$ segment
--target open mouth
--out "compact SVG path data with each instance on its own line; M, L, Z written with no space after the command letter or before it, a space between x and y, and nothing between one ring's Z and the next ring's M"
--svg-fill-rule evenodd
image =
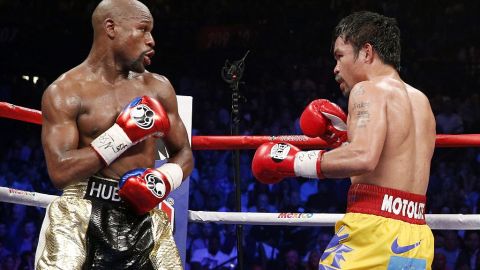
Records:
M149 65L151 64L151 59L154 55L156 53L152 50L145 53L144 58L144 65L148 66Z

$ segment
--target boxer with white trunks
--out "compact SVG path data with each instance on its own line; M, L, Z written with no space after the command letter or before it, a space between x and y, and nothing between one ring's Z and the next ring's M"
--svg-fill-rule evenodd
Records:
M176 94L170 82L163 76L146 71L145 67L151 63L155 43L152 36L153 18L145 4L135 0L102 0L92 14L92 24L94 31L93 45L85 61L62 75L47 88L42 97L42 141L50 177L56 187L63 190L63 194L49 205L40 235L36 256L36 269L183 269L166 214L155 207L191 173L193 166L193 158L186 131L178 113ZM163 139L169 155L168 162L155 169L156 147L155 139Z

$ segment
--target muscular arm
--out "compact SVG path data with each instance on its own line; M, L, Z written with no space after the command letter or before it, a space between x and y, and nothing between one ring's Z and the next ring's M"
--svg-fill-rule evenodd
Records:
M324 154L321 164L321 168L324 175L331 178L341 178L355 176L367 173L373 171L377 165L382 151L386 136L387 125L386 118L386 104L384 94L371 83L365 82L357 85L351 92L349 102L348 130L349 144L343 146L335 149Z
M55 187L62 189L69 185L82 180L92 175L104 166L94 150L90 147L78 149L79 141L78 127L76 121L81 106L79 97L66 96L63 88L56 84L52 84L45 92L42 98L42 113L43 117L42 132L42 143L44 150L49 175Z
M169 162L176 163L182 168L184 179L193 171L193 157L191 148L189 143L186 129L179 115L175 91L169 81L165 77L160 77L164 85L162 94L160 94L162 98L162 104L167 112L171 125L170 130L167 135L163 139L166 147L170 156L168 160Z

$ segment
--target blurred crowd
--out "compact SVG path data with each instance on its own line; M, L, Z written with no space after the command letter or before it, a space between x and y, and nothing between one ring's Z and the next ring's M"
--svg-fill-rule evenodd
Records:
M299 114L308 101L316 97L327 97L345 107L346 99L335 94L337 89L327 92L326 87L305 70L292 80L279 78L261 79L257 85L250 85L241 90L247 101L241 105L241 134L252 135L273 135L300 134L298 123ZM240 156L241 190L242 212L298 213L343 213L346 208L346 196L349 185L349 180L324 180L292 178L275 185L260 184L253 177L250 167L253 150L243 150ZM333 233L333 228L273 226L244 226L245 258L249 269L317 269L318 261ZM428 194L427 213L448 213L478 214L480 210L480 151L476 148L437 148L433 160ZM2 130L16 131L2 135L0 163L0 186L51 194L60 194L49 182L40 141L40 126L4 119L0 119ZM190 178L190 192L189 205L191 210L217 211L235 211L235 188L233 180L232 151L195 151L195 168ZM45 209L14 204L1 203L0 230L0 261L3 269L32 269L37 238ZM194 106L193 135L229 135L232 128L228 103L231 94L222 83L212 84L202 78L185 77L180 78L177 87L182 94L189 94L185 88L193 89L190 95L194 96ZM202 224L190 223L188 229L187 258L189 264L187 269L213 269L225 262L225 267L235 266L236 248L235 226L210 223ZM432 95L431 101L437 121L437 133L443 134L480 133L480 107L478 93L464 98L444 95ZM477 258L480 245L479 231L446 231L434 231L436 248L435 269L478 269L480 262ZM20 78L0 86L5 101L18 104L20 94L22 106L33 105L35 95L26 96L14 89L23 89L29 92L43 91L32 82ZM208 99L198 93L207 92L213 93Z
M330 33L337 20L354 10L369 9L397 18L402 32L402 77L429 97L437 122L437 134L480 133L480 97L477 90L480 86L480 37L477 33L479 4L465 1L445 1L431 6L426 0L416 3L405 1L359 1L331 0L322 5L307 1L264 1L265 6L253 1L186 1L147 1L156 20L155 33L160 61L150 67L152 71L168 75L178 94L193 96L193 135L230 135L232 130L231 101L232 92L219 75L225 59L238 60L250 49L241 88L239 133L246 135L275 135L300 134L298 119L304 107L315 98L327 98L346 109L347 100L341 96L332 74L334 62L330 50ZM39 110L42 92L59 74L79 62L87 54L90 44L79 40L91 34L89 28L80 28L69 21L80 21L87 26L90 13L97 1L63 1L53 10L46 8L42 1L28 1L29 5L15 1L0 3L1 8L17 11L3 17L0 29L1 68L0 81L0 100ZM275 185L260 184L253 177L250 167L253 151L242 150L240 156L241 192L242 212L345 213L349 180L324 180L292 178ZM245 269L263 270L272 269L318 269L318 261L333 234L333 227L243 226ZM434 155L428 192L427 213L456 214L480 214L480 148L437 148ZM40 140L40 126L0 118L0 186L51 194L60 194L49 181ZM190 178L190 210L235 211L234 171L231 151L194 151L195 168ZM45 209L0 202L0 270L32 269L38 235ZM186 269L234 269L237 262L235 225L189 223L188 230ZM435 256L433 270L466 270L480 269L480 231L435 230ZM27 36L37 37L42 33L62 36L54 46L50 43L38 44L39 48L26 47ZM73 57L59 57L53 66L44 70L45 61L64 46L75 52ZM51 26L63 24L62 34L47 31ZM36 9L45 10L45 18L31 17ZM22 77L24 69L28 75L38 75L38 79ZM19 24L14 19L21 15L27 20ZM238 14L244 14L241 25L234 23L241 18ZM435 16L426 18L426 9ZM26 30L36 20L42 21Z

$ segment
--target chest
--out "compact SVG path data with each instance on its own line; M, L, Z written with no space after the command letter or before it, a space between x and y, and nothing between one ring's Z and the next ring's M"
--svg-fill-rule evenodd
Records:
M82 109L77 120L78 128L80 137L95 138L111 126L112 126L119 114L135 97L146 95L158 98L154 95L154 91L145 86L137 84L132 83L119 86L114 89L98 89L98 87L94 87L85 92L82 98Z

